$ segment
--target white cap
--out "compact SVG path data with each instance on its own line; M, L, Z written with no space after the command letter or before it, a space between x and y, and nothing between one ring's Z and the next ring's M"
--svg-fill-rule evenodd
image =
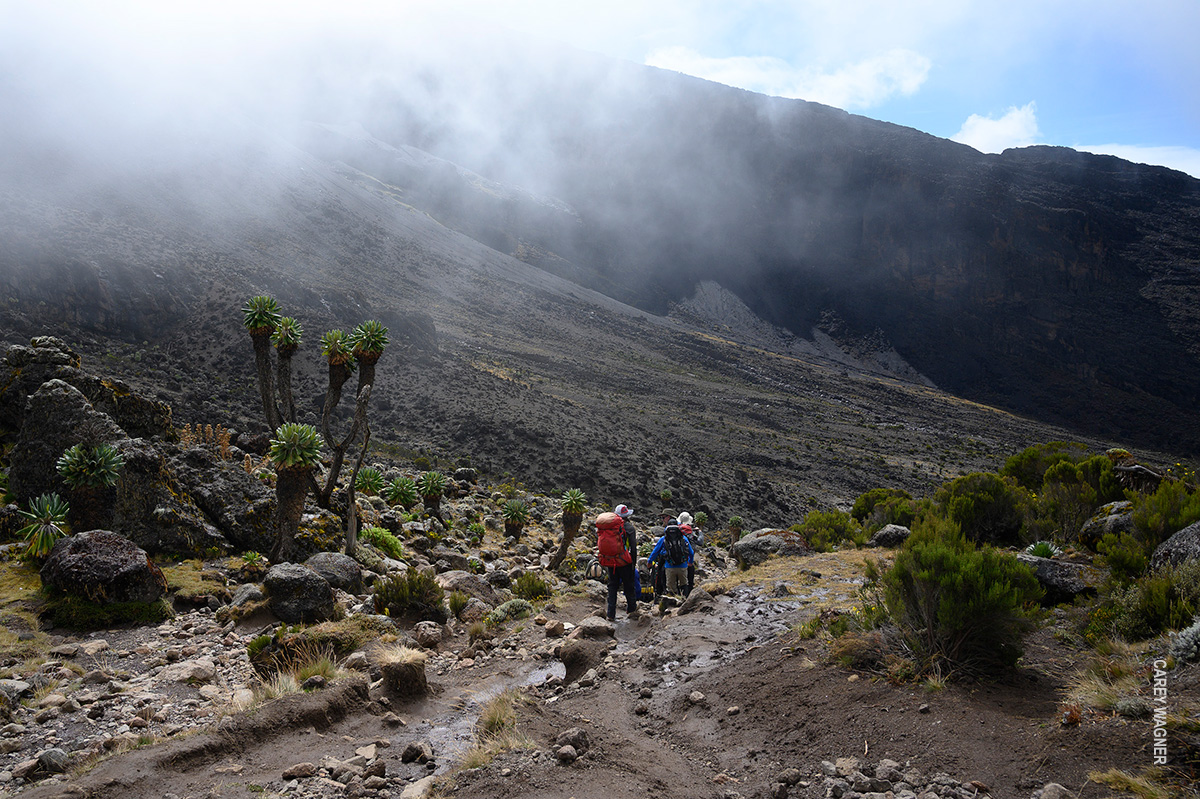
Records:
M618 504L614 510L617 515L623 518L627 518L634 514L631 508L624 504Z
M686 512L681 512L678 516L677 522L681 525L689 525L693 522L693 518L690 513Z

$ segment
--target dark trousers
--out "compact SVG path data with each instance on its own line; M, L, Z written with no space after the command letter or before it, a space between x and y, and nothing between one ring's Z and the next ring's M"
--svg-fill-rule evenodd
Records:
M607 615L610 619L615 617L618 591L618 586L623 586L628 613L634 613L637 609L637 596L635 591L634 572L635 567L632 563L623 566L610 568L610 576L608 582L607 609Z

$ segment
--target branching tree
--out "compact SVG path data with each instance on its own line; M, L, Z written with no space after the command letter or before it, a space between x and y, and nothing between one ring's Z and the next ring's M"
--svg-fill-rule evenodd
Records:
M586 498L583 491L577 488L573 488L565 491L562 497L562 508L563 538L558 549L549 562L549 570L557 570L565 559L570 546L578 533L586 506Z
M277 430L281 423L280 414L275 401L275 390L270 358L271 337L281 320L278 304L274 298L266 295L260 295L251 298L243 308L243 323L250 335L254 346L256 367L265 419L270 430Z
M277 563L291 558L295 551L295 539L307 494L311 485L313 472L319 462L322 438L311 425L288 423L280 426L270 444L269 455L276 469L276 496L277 500L275 541L269 554L270 561Z
M292 317L282 317L271 335L271 342L275 345L277 356L277 386L280 404L280 412L284 422L297 422L296 410L291 383L291 367L292 359L301 342L303 332L300 323Z

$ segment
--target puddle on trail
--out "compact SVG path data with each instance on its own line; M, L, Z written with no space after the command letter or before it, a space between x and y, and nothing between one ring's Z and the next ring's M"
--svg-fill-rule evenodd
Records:
M464 754L474 746L476 724L486 704L505 690L541 684L551 677L565 677L565 666L559 661L542 662L538 661L514 661L516 665L511 672L491 675L439 700L434 715L411 727L430 742L436 755L437 769L432 773L440 774L454 767Z

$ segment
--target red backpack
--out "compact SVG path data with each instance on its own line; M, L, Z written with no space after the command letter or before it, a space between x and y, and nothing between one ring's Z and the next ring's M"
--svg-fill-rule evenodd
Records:
M597 529L598 549L598 558L601 565L611 568L627 565L632 562L632 555L625 549L624 520L616 514L611 512L606 512L597 517L595 524Z

